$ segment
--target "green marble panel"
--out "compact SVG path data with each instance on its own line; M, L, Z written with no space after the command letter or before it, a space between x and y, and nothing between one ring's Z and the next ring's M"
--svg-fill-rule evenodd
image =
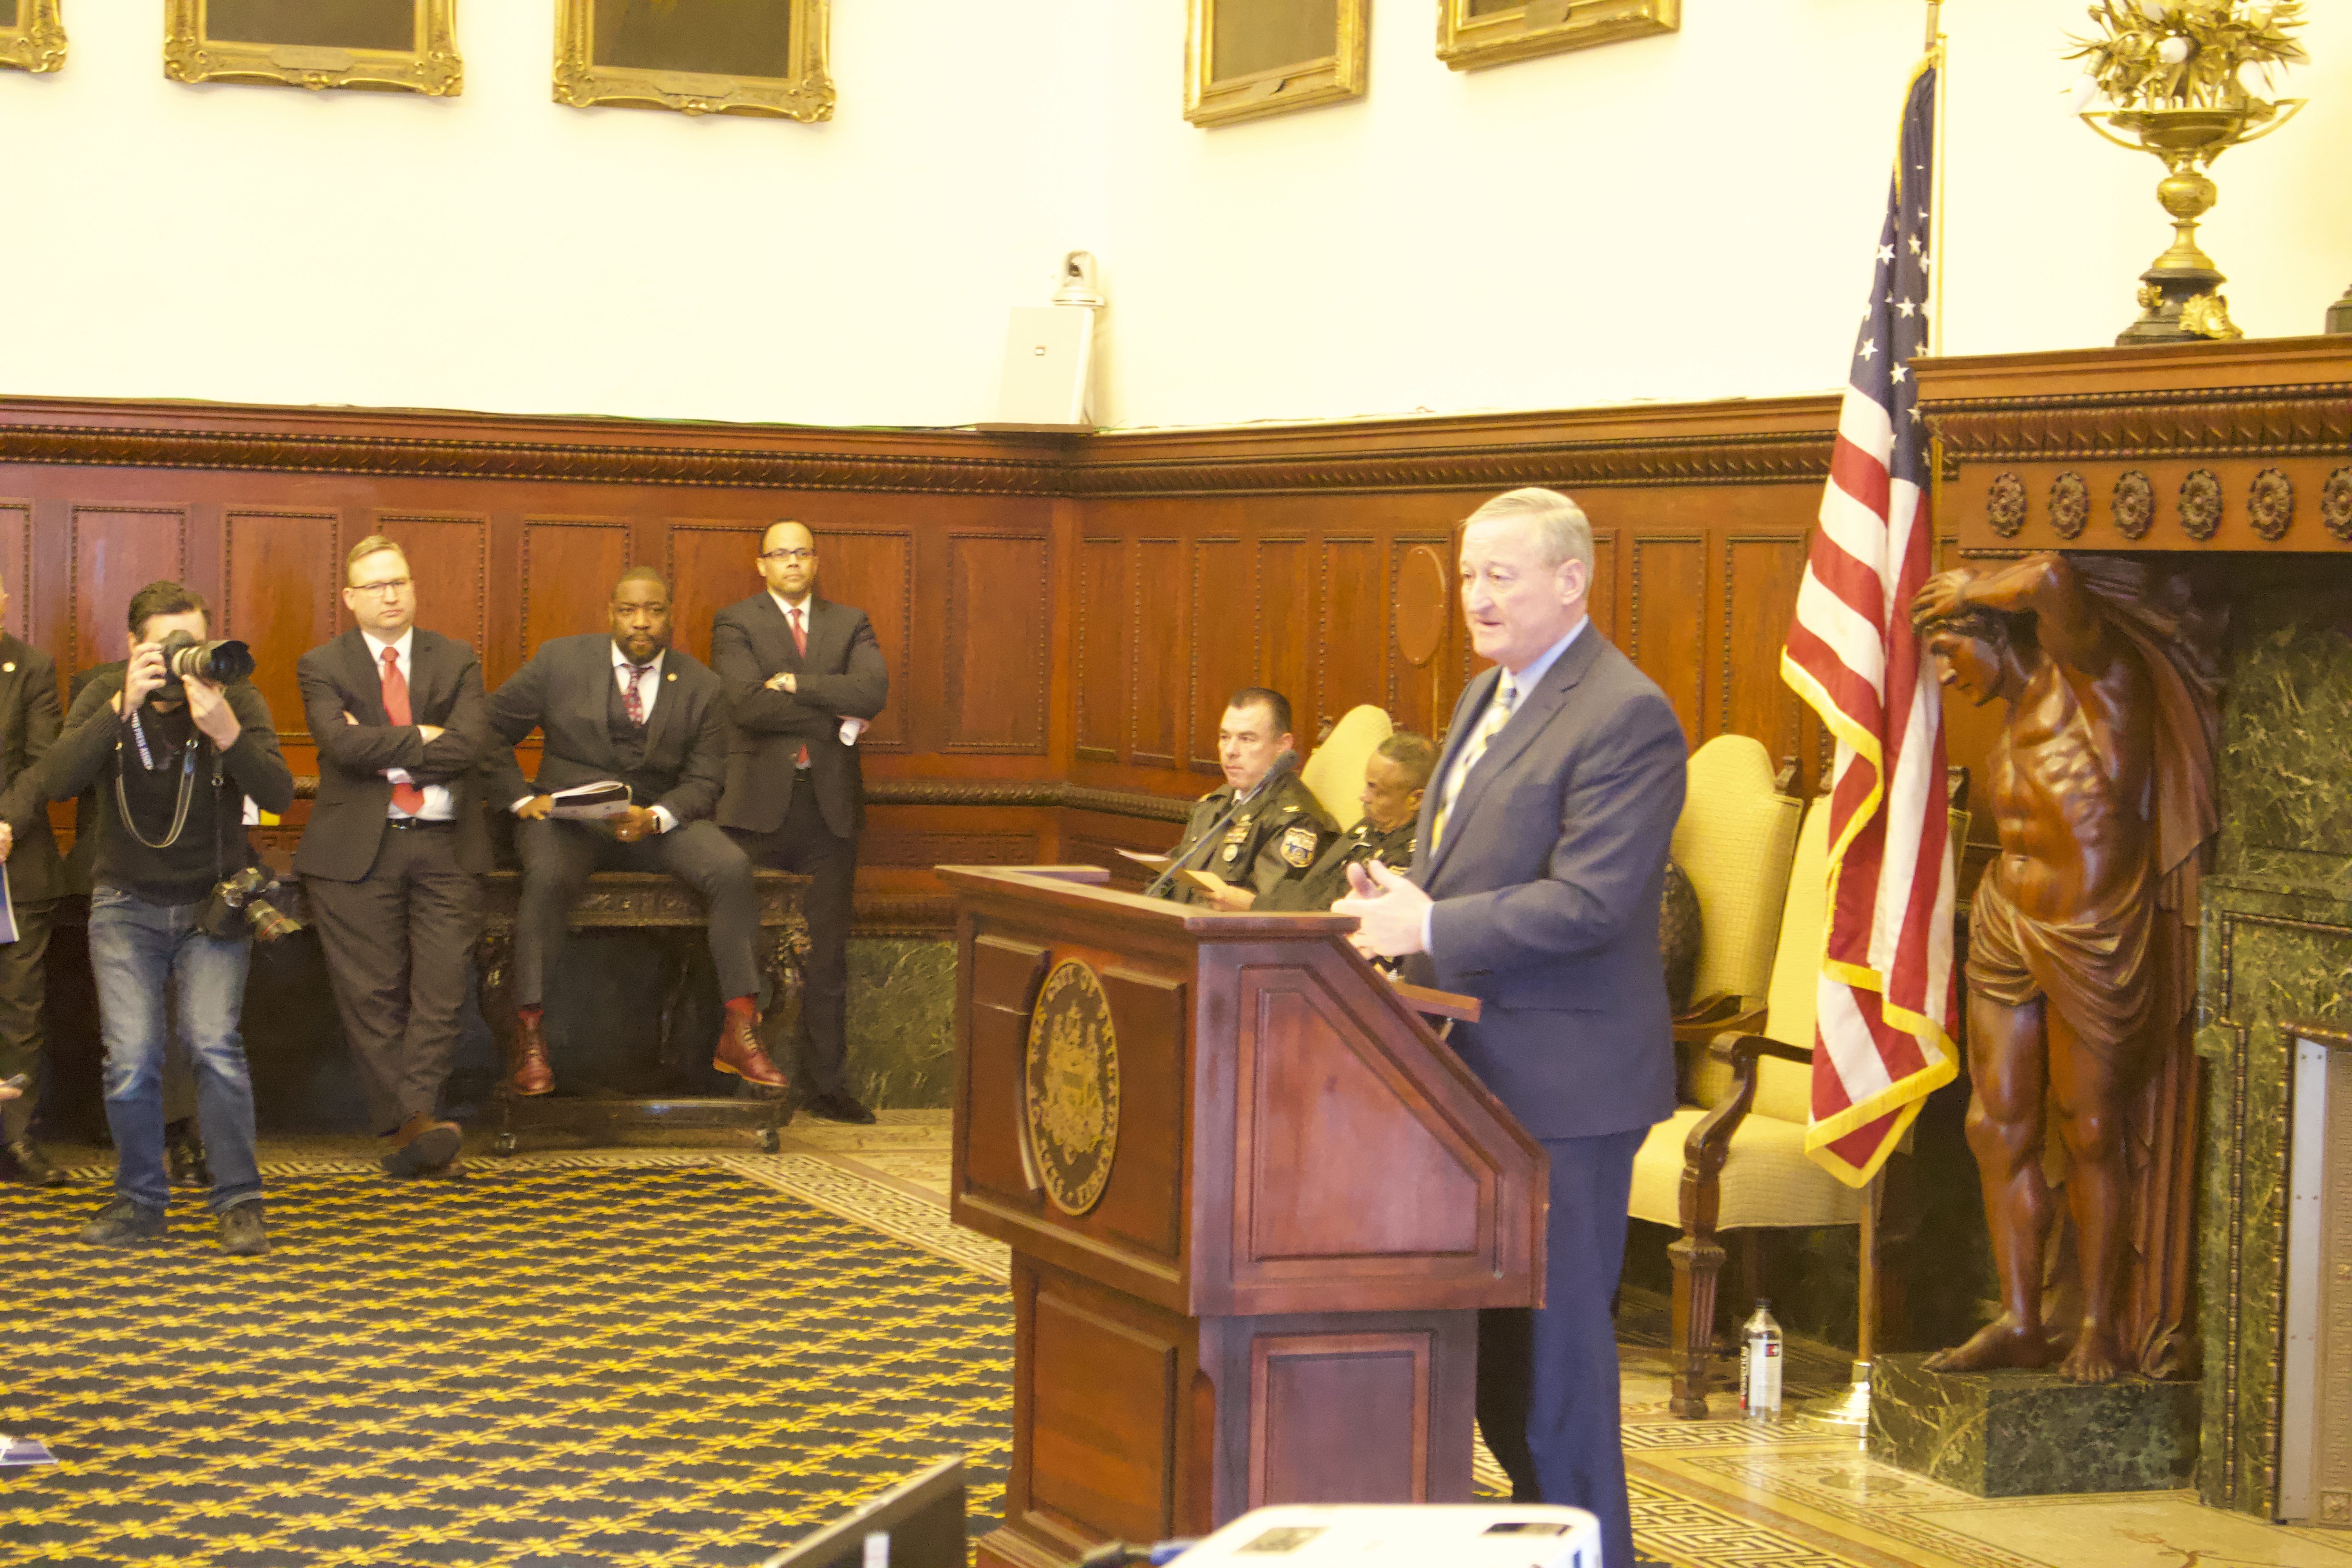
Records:
M2168 1489L2186 1484L2197 1452L2199 1385L2193 1379L2158 1382L2134 1377L2097 1385L2074 1385L2042 1371L1948 1374L1927 1372L1920 1354L1881 1355L1874 1364L1868 1449L1872 1458L1985 1498Z
M2200 1177L2198 1255L2205 1383L2198 1488L2207 1502L2266 1517L2275 1509L2284 1306L2284 1228L2292 1042L2278 1024L2299 1019L2345 1020L2352 1012L2352 574L2343 563L2297 562L2290 571L2270 566L2242 570L2232 601L2231 658L2217 783L2222 819L2216 869L2202 889L2199 1052L2208 1059L2207 1111Z
M853 1092L872 1106L904 1109L940 1109L950 1104L954 1076L953 1026L955 968L953 944L943 938L856 937L849 942L847 1036L849 1078Z

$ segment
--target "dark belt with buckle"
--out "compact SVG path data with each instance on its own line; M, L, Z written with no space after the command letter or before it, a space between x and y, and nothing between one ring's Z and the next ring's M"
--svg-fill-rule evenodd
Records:
M386 820L389 826L403 830L453 831L456 825L454 820L430 820L415 817L387 816Z

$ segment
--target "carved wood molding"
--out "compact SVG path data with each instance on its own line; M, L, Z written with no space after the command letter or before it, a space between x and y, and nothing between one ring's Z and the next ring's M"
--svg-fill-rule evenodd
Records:
M1079 498L1255 494L1308 490L1365 492L1439 489L1499 489L1536 484L1572 488L1822 483L1828 473L1833 432L1826 426L1817 431L1736 433L1650 438L1518 441L1508 444L1316 454L1222 455L1122 461L1090 443L1082 445L1066 480L1067 493Z
M2352 382L2284 386L2166 389L1963 399L1923 404L1926 420L1944 446L1945 462L2336 454L2352 446Z
M1086 498L1502 489L1534 483L1577 487L1821 483L1827 472L1835 422L1834 399L1801 398L1471 417L1013 440L961 431L846 432L510 416L79 402L0 398L0 463L754 489Z

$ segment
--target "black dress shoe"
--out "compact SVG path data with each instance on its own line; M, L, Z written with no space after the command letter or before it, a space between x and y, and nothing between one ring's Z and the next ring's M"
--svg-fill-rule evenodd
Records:
M871 1125L877 1121L875 1112L846 1092L830 1092L814 1095L804 1101L803 1108L813 1115L833 1121L858 1125Z
M6 1144L6 1152L15 1167L16 1180L37 1188L68 1184L70 1177L52 1163L35 1140L28 1135Z

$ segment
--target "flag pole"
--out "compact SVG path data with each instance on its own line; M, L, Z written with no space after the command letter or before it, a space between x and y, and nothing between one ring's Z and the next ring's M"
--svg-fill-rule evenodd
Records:
M1884 1172L1873 1175L1863 1193L1858 1231L1857 1346L1845 1391L1808 1402L1799 1413L1808 1423L1865 1440L1870 1423L1871 1384L1877 1334L1880 1289L1879 1219L1884 1184ZM1930 353L1940 352L1943 330L1943 221L1945 64L1940 20L1941 0L1927 0L1925 53L1937 65L1936 99L1930 199L1932 290L1928 331Z

